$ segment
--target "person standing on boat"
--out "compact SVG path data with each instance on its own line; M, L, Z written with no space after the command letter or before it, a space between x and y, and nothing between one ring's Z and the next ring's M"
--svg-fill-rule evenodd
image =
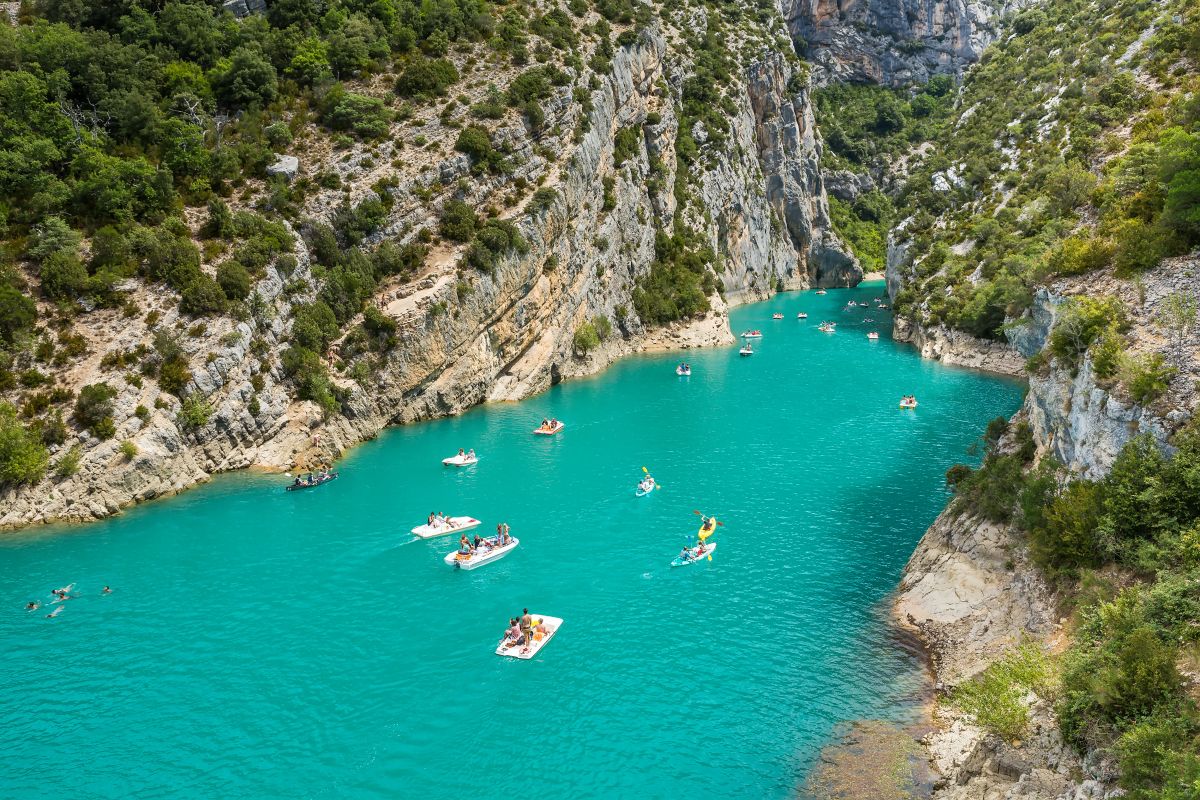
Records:
M533 622L527 608L524 608L519 625L521 633L527 646L532 642L532 634Z

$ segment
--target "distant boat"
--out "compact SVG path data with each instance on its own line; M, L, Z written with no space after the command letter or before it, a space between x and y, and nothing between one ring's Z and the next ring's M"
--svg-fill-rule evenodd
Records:
M773 319L776 320L780 320L784 319L784 316L782 312L777 312L773 314Z
M739 351L740 356L748 356L753 355L754 352L750 343L746 343Z
M314 488L337 478L340 473L334 472L330 473L318 474L307 480L297 477L293 483L286 486L286 491L293 491Z
M808 314L804 312L799 312L797 315L797 319L806 319L808 318Z
M741 338L748 339L762 338L762 334L761 330L755 329L753 330L746 331L741 334Z
M464 554L457 550L450 553L444 557L444 563L457 569L471 570L504 557L519 545L519 540L514 537L510 537L509 543L504 545L495 544L496 538L482 540L488 544L488 549L478 548L473 552Z
M534 434L547 436L554 435L561 431L566 425L560 421L556 421L552 426L536 428L533 432Z
M826 290L822 289L818 289L816 292L817 295L823 295L827 294Z
M676 374L679 376L690 376L691 372L691 367L687 364L679 364L676 369Z
M868 332L866 337L870 340L878 340L880 335L876 332Z

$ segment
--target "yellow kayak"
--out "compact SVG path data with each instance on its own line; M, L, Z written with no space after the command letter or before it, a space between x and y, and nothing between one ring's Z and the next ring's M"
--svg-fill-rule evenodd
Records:
M705 540L714 533L717 527L717 521L715 517L709 517L701 526L698 532L698 536L701 541Z

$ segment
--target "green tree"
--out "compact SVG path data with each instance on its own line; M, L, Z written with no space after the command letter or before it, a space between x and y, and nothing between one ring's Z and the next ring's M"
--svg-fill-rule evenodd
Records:
M44 476L49 463L48 452L39 439L18 420L16 409L10 403L0 403L0 485L9 486L36 483Z

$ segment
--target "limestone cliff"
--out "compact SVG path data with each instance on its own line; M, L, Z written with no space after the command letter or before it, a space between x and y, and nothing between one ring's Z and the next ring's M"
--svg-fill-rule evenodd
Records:
M89 353L61 376L77 385L98 381L113 345L147 344L157 329L188 331L180 338L193 376L187 394L202 397L209 411L197 425L181 423L180 403L147 380L122 383L112 406L117 435L103 442L83 432L56 449L57 458L74 446L81 454L78 472L0 494L0 526L103 517L130 503L185 489L219 471L254 466L283 469L331 458L388 425L458 413L480 402L526 398L565 378L597 371L624 353L650 348L731 344L723 298L714 295L706 317L651 330L632 312L632 291L655 257L655 237L679 212L715 253L718 285L730 303L760 299L783 286L855 284L862 274L831 233L806 82L794 59L766 50L738 65L726 95L733 108L723 146L706 148L698 129L699 159L691 169L693 203L681 211L675 193L681 85L692 72L691 54L678 45L678 32L657 23L614 54L610 70L582 106L566 86L544 104L546 134L536 135L521 123L502 123L491 135L516 165L508 175L481 174L463 154L449 152L441 161L400 155L399 142L328 157L314 165L320 151L302 156L302 170L337 174L341 188L315 192L306 205L314 219L333 219L342 200L366 198L391 163L389 217L370 241L412 242L422 229L436 228L441 206L451 198L482 206L515 181L553 190L552 200L536 208L523 202L500 215L516 224L528 248L501 260L492 274L463 271L463 249L447 242L435 247L415 279L383 285L373 304L397 325L395 346L380 356L369 373L332 375L343 397L341 413L325 414L315 403L295 400L278 356L290 343L291 310L314 297L321 279L302 238L295 236L295 267L271 265L255 287L257 307L249 320L219 318L192 328L169 297L145 287L130 287L141 309L158 312L145 320L99 310L86 319ZM579 325L599 315L615 321L613 336L584 357L575 351L573 335ZM407 123L426 138L451 137L454 130L433 114ZM619 131L636 130L638 145L617 164L614 141ZM325 358L332 364L349 342L337 340ZM705 28L705 10L698 9L689 24ZM133 442L134 456L117 443Z
M930 76L940 73L957 74L978 60L984 49L999 35L1001 16L1025 3L1017 0L859 0L783 0L783 11L800 52L814 63L818 84L842 81L875 83L897 87L926 82Z

